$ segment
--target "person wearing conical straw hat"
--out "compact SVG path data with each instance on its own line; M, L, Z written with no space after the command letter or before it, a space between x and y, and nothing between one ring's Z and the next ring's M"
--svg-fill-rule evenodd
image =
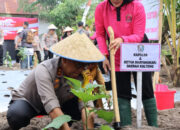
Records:
M131 101L132 97L131 90L131 72L121 72L120 67L120 47L121 43L141 43L143 40L145 34L146 16L144 8L142 4L136 0L105 0L96 7L95 16L96 37L100 51L107 57L103 64L104 69L107 73L110 69L111 71L110 63L108 59L109 54L108 49L106 42L106 31L109 37L108 28L110 25L114 31L114 37L115 39L111 42L109 46L109 50L115 50L115 63L116 79L118 97L119 107L121 122L121 126L132 125L131 114ZM148 125L157 127L157 109L152 84L152 77L150 72L143 72L142 83L142 96L143 104ZM135 82L136 80L136 76L134 76Z
M42 50L42 46L38 35L38 31L36 29L32 29L33 35L34 33L33 47L34 51L36 54L37 55L38 63L41 63L41 55L40 51Z
M63 31L64 35L63 35L62 39L64 39L69 36L71 35L74 30L75 29L70 28L72 27L67 26Z
M21 33L23 29L18 29L17 34L14 40L14 43L16 47L17 43L18 45L16 49L15 47L15 55L16 63L19 63L20 61L20 57L18 56L19 50L21 46L21 43L18 44L18 39L19 41L20 36L20 32Z
M53 53L52 53L49 51L50 47L58 42L58 38L55 32L57 29L57 27L53 24L52 24L48 26L48 33L45 33L42 38L42 43L44 51L44 60L45 60L53 58Z
M81 76L82 72L87 68L89 64L95 63L102 62L105 58L97 48L93 44L85 34L75 33L56 44L51 47L50 51L60 57L47 60L38 65L28 76L22 83L18 89L12 91L12 97L9 108L7 114L7 119L10 126L13 130L17 130L23 127L27 126L32 118L38 115L49 115L53 119L61 115L66 114L71 116L73 120L80 120L82 116L83 123L85 119L85 110L83 109L83 105L81 101L70 92L70 87L67 83L63 76L65 76L77 79ZM88 128L93 130L93 121L94 115L90 114L88 118ZM70 124L64 123L60 130L70 130ZM89 102L88 105L89 107L93 106L92 102Z

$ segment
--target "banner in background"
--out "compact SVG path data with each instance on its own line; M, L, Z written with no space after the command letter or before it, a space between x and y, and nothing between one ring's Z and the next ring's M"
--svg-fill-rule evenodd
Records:
M141 2L144 6L146 14L146 31L145 31L147 35L150 40L159 40L159 24L160 8L160 0L135 0Z
M14 40L14 39L17 34L17 30L23 28L23 26L22 28L24 22L26 21L29 22L29 28L34 29L36 29L37 30L39 25L38 22L38 18L32 18L16 17L0 17L0 28L3 30L4 34L4 39L7 40Z

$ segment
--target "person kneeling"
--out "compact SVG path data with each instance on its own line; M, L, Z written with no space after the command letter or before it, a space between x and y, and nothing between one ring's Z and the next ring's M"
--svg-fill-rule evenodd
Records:
M77 79L82 79L82 72L88 67L89 63L93 63L100 62L104 60L104 56L100 53L85 34L76 33L62 41L52 47L51 50L54 53L60 56L60 57L48 60L43 62L36 67L21 84L18 90L12 90L12 100L10 101L10 105L7 114L7 119L10 126L13 130L17 130L30 124L30 120L34 117L38 115L49 115L53 119L64 114L71 116L73 120L79 120L82 118L83 123L85 124L85 119L86 119L84 107L82 102L75 96L70 92L71 88L64 77L65 76ZM93 130L94 124L94 114L90 114L88 118L88 128ZM64 123L60 130L69 130L72 122L68 123ZM93 102L88 102L89 109L93 106ZM72 52L72 48L74 49Z

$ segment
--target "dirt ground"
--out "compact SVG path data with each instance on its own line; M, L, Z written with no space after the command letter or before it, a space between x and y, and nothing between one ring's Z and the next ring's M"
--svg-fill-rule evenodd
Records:
M142 126L141 130L180 130L180 102L176 102L175 104L175 108L174 109L158 111L158 122L159 128L156 128L147 126L147 123L143 112L143 117ZM31 121L30 125L26 127L21 129L22 130L39 130L47 125L52 120L47 116L45 116L41 118L33 118ZM9 127L9 126L6 119L6 112L2 113L0 113L0 130L11 130ZM123 130L137 130L136 127L136 111L134 110L132 110L132 119L133 125L122 129ZM82 130L82 124L81 122L77 122L73 124L72 129L73 130ZM103 119L96 118L95 121L96 123L105 124L105 121L101 120Z
M7 70L5 71L10 70L20 70L20 64L16 63L14 63L12 67L12 68L4 66L0 66L0 70Z
M159 128L156 128L147 126L146 118L145 117L143 112L143 116L142 127L140 130L180 130L180 102L176 102L175 104L175 108L174 109L158 111L158 122ZM49 123L51 122L51 119L47 116L42 117L44 118L33 118L31 121L30 125L28 125L27 127L20 129L23 130L40 130L44 127ZM160 74L162 83L168 85L170 89L175 89L178 91L180 91L180 86L179 86L176 88L174 88L173 84L169 82L168 83L167 77L168 79L167 74L163 67L162 66ZM11 130L9 127L9 126L6 119L6 112L2 113L0 113L0 130ZM129 126L122 129L123 130L137 130L136 127L136 111L134 110L132 110L132 126ZM72 130L82 130L82 123L80 122L76 122L71 126ZM0 70L19 70L20 68L19 64L16 64L12 67L14 68L0 67ZM101 119L97 118L96 117L95 122L101 124L106 124L106 122Z

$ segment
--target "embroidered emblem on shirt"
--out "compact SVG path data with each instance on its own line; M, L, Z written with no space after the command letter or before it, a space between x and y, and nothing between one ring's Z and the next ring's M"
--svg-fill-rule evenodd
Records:
M126 22L128 23L132 22L132 15L131 14L127 14L126 17Z

